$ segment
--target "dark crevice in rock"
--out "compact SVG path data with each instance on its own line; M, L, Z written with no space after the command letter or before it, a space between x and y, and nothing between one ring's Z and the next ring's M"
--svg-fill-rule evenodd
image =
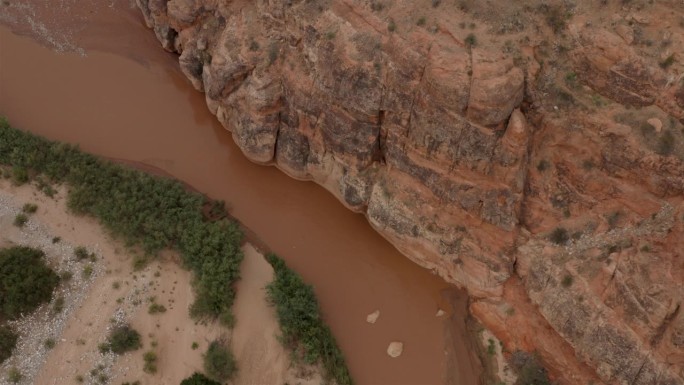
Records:
M678 303L674 310L665 317L659 326L656 330L656 332L652 338L650 342L651 346L657 346L660 342L665 332L669 326L679 314L682 304Z
M634 385L639 378L640 375L644 367L648 361L649 360L644 360L640 366L639 369L633 378L630 383L630 385Z
M613 281L614 280L619 268L619 259L616 263L615 269L613 271L601 294L601 297L603 297L608 289L609 289Z
M276 163L277 165L278 161L277 157L278 147L278 142L280 137L282 121L282 112L278 112L277 125L274 142L273 149L273 153L272 162Z

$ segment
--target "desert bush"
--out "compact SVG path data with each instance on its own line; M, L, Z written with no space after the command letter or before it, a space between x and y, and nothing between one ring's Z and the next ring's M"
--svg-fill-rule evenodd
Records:
M471 34L468 34L464 41L466 45L466 46L471 47L475 46L477 44L477 40L475 35L473 33L469 33Z
M675 61L675 56L676 55L672 54L665 59L661 62L659 64L661 68L666 69L672 65Z
M179 385L221 385L220 383L213 380L200 373L196 372L193 375L183 380Z
M70 281L73 277L73 273L70 271L62 271L60 274L60 279L62 282L66 282Z
M75 213L95 216L112 233L147 256L154 256L164 248L175 248L180 252L184 265L194 271L197 302L193 307L193 315L200 317L212 317L228 320L232 319L230 309L234 299L234 283L239 277L239 267L242 257L240 246L242 235L237 224L224 217L220 202L216 204L202 196L188 191L177 181L153 176L123 167L82 152L75 146L53 142L10 127L6 120L0 118L0 164L23 168L40 174L54 183L65 183L69 186L68 207ZM205 205L211 205L212 219L208 219L202 212ZM277 43L271 51L277 54L278 48Z
M166 312L167 309L163 305L155 303L153 303L149 305L148 312L150 314L157 314Z
M510 363L518 374L518 378L514 385L551 385L546 369L540 364L538 356L536 354L532 354L522 351L517 351L513 353Z
M12 169L12 180L15 185L22 185L28 182L29 178L27 169L24 167L18 166L14 166Z
M0 249L0 319L17 319L20 315L29 313L43 303L49 301L55 288L60 280L57 274L46 265L44 261L45 254L40 250L21 246Z
M83 279L88 279L92 276L93 272L93 266L89 264L87 265L85 265L82 270L82 274L81 274Z
M128 325L124 325L114 329L111 333L106 344L104 344L101 350L110 350L117 354L122 354L127 352L136 350L142 347L141 338L139 333Z
M38 207L36 204L31 203L27 203L23 205L22 210L23 212L28 214L32 214L36 212Z
M64 297L61 296L56 298L54 303L53 306L53 312L55 313L59 313L64 309L65 301Z
M54 348L55 344L56 346L56 342L53 338L49 338L44 341L44 347L49 350L50 349Z
M538 6L538 11L544 14L547 23L554 33L559 33L565 29L567 25L567 20L569 15L562 6L558 5L543 4L543 3Z
M0 326L0 364L1 364L10 357L16 345L18 339L18 335L8 326Z
M84 246L79 246L74 249L74 255L78 260L82 260L88 258L89 254L87 250Z
M569 275L565 275L562 280L561 283L562 286L566 288L572 286L573 282L573 277Z
M550 236L550 240L554 243L559 245L563 245L566 244L569 239L568 231L564 228L560 227L556 227L558 228L554 229Z
M487 350L487 354L491 356L495 355L496 353L496 348L495 343L493 339L489 338L488 341Z
M237 370L235 360L232 354L224 345L221 341L216 340L210 344L204 356L204 369L209 377L217 381L225 381L231 378Z
M668 129L663 134L658 140L657 146L656 150L659 155L666 156L672 154L674 149L675 139L672 131Z
M20 382L23 378L23 376L19 369L15 367L13 367L9 369L7 378L10 383L14 383L15 384Z
M544 160L540 160L537 165L537 170L540 172L542 172L548 169L550 165L548 161Z
M312 287L304 282L298 274L288 268L284 261L273 254L269 254L266 258L273 267L275 274L275 278L267 287L267 293L269 300L275 307L282 334L282 341L284 345L295 352L297 357L302 359L309 364L321 362L329 379L333 379L339 385L351 384L352 380L345 363L343 355L338 346L332 333L322 320L317 300Z
M28 217L24 213L20 213L15 216L13 223L13 224L18 227L23 227L26 223L28 221Z
M152 374L157 372L157 356L155 352L153 351L147 351L143 356L144 364L143 371L147 373L152 373Z

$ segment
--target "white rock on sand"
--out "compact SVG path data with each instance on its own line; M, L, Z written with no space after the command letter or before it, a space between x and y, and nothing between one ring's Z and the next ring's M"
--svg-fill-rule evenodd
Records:
M377 320L379 317L380 313L379 309L368 315L367 316L366 321L371 324L374 324Z
M387 353L390 357L395 358L399 357L402 354L403 350L403 343L394 341L390 343L387 349Z
M662 124L663 125L660 119L656 118L651 118L647 120L647 123L654 127L656 131L656 132L660 132L662 128Z
M435 316L438 317L440 317L444 315L445 313L442 309L438 309L438 310Z

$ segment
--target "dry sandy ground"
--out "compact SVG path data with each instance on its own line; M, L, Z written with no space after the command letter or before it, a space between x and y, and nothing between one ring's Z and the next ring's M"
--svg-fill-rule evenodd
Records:
M482 345L486 350L491 345L493 348L493 354L489 354L489 350L486 354L490 355L490 360L495 368L496 369L494 373L499 381L499 384L508 385L512 385L517 381L517 376L508 364L504 355L502 344L500 340L496 338L492 332L487 329L483 329L480 335Z
M85 384L96 384L100 376L106 377L111 384L140 380L142 384L176 384L194 372L202 370L202 354L212 340L221 338L228 342L236 356L239 370L233 384L320 384L320 376L308 372L303 380L303 371L293 369L288 354L277 341L278 327L273 308L266 301L264 287L273 277L273 270L260 253L248 244L244 246L245 259L241 267L242 275L234 308L236 325L232 332L214 323L195 322L189 317L188 308L192 301L191 274L180 267L173 253L166 253L141 271L133 271L131 256L122 245L107 235L94 219L67 214L63 188L52 200L30 186L13 187L7 180L0 180L0 246L15 244L28 244L45 250L50 264L58 271L69 270L73 272L72 281L59 287L59 295L65 296L65 310L58 316L54 316L50 305L43 306L34 314L18 322L21 338L15 355L0 368L0 385L6 385L7 370L14 365L25 375L21 384L51 385L77 383L76 376L82 376ZM120 356L111 353L101 354L98 349L113 326L128 322L142 335L143 349ZM39 208L22 230L11 224L24 203L36 203ZM80 244L95 252L98 258L95 262L75 262L72 249ZM154 350L157 357L157 373L144 373L143 353ZM168 309L164 313L149 314L148 309L152 300ZM88 280L80 276L84 264L92 264L95 274ZM45 349L42 342L51 337L58 343L51 350ZM56 235L62 240L54 245L52 240Z

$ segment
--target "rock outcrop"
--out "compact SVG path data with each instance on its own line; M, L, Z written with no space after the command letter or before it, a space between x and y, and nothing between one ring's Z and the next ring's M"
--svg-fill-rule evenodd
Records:
M504 342L508 350L537 350L555 378L564 384L586 383L675 385L684 383L684 226L684 48L684 5L677 1L627 6L544 2L534 6L465 1L455 4L404 1L304 0L136 0L146 20L165 49L178 53L181 68L196 88L205 92L207 104L251 161L275 165L292 177L319 182L351 209L365 214L372 226L412 260L470 292L472 312ZM652 118L662 124L655 132Z

